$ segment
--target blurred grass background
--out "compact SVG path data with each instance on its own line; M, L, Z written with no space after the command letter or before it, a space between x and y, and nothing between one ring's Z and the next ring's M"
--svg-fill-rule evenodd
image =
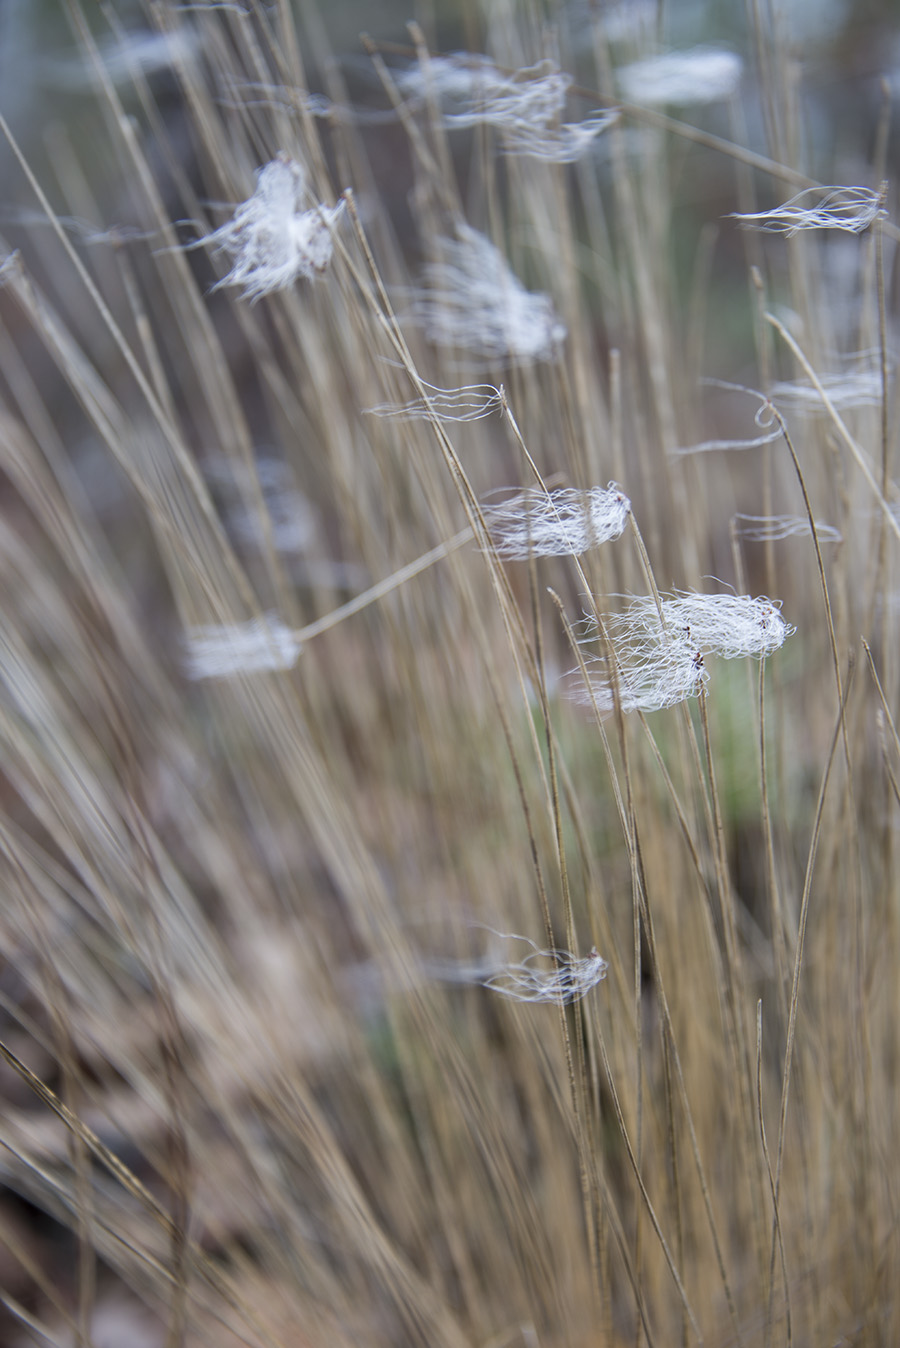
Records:
M0 11L0 107L71 243L67 250L11 148L0 151L7 260L0 297L3 416L3 1035L2 1336L13 1344L373 1344L894 1343L897 1337L898 773L896 539L878 502L896 512L896 114L900 21L874 4L460 5L310 3L288 6L6 4ZM455 472L462 465L476 497L532 481L507 417L448 428L377 420L363 409L412 395L411 370L440 385L500 381L540 472L584 488L616 477L631 497L660 587L770 592L799 631L765 668L714 661L702 708L595 721L568 699L574 656L550 586L572 622L647 586L633 534L584 556L590 597L569 558L500 566L485 537L307 645L293 670L191 685L183 673L186 630L272 612L301 628L478 520ZM360 29L396 76L410 68L414 16L431 52L484 51L511 69L550 56L575 77L567 117L616 99L615 67L666 46L723 41L746 62L738 98L660 111L728 144L700 143L634 109L576 166L505 158L491 132L448 132L428 106L397 119ZM679 445L753 435L754 399L697 382L710 375L759 387L802 373L761 316L768 305L825 375L863 346L892 373L882 401L847 413L851 433L878 471L872 495L833 416L787 414L816 517L841 528L843 543L821 548L847 702L842 721L812 540L734 544L733 513L804 509L786 448L673 457ZM529 365L434 349L410 317L409 290L457 213L492 237L529 289L549 292L570 333L560 361ZM338 229L333 264L321 278L250 305L220 280L228 262L195 245L253 191L254 172L281 150L308 164L318 201L352 187L379 278L350 222ZM604 955L608 978L577 1006L518 1006L434 971L476 965L489 947L485 926ZM883 232L774 238L740 230L727 213L791 197L795 175L835 183L889 183ZM312 120L282 95L232 99L229 88L262 76L278 88L326 95L353 115ZM783 163L768 174L729 155L728 145ZM279 548L273 524L286 509L300 542Z

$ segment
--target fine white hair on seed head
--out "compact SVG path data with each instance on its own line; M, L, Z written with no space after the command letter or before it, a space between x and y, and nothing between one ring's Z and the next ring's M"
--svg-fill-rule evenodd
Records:
M705 595L682 591L670 596L640 596L632 599L623 611L602 619L610 650L587 657L588 675L587 683L579 671L572 671L574 700L605 713L617 705L624 711L662 709L699 694L709 678L704 657L763 659L781 647L795 629L782 618L779 602L745 595ZM596 620L588 617L582 642L596 641L599 629ZM595 677L591 667L601 663L605 673Z
M567 334L547 294L529 292L514 274L499 249L488 238L464 223L458 224L456 239L443 237L436 241L436 260L425 267L414 303L414 316L423 325L428 338L434 345L467 350L488 358L510 358L523 363L553 360Z
M505 558L523 560L531 556L577 556L606 541L617 539L625 529L631 508L630 501L614 482L605 487L595 487L586 491L559 489L548 492L537 489L529 489L500 504L487 504L483 510L496 551Z
M580 958L564 950L540 948L526 936L496 932L503 940L524 942L532 951L521 960L498 964L484 970L471 980L513 1001L528 1003L570 1003L581 999L606 976L608 964L594 947L586 957Z
M679 592L661 598L662 620L654 596L638 596L619 614L611 615L605 622L617 649L642 648L645 643L678 640L683 633L689 644L705 654L713 654L724 658L763 657L776 651L795 630L780 614L780 603L764 597L754 598L748 595L706 595L693 592Z

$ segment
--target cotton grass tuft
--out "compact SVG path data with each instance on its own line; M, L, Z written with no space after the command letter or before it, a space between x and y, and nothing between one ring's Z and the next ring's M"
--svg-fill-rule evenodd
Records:
M536 489L523 491L503 504L490 504L485 507L485 518L496 550L503 558L523 560L529 557L577 556L602 543L619 538L626 527L631 509L631 502L614 482L605 487L595 487L587 491L560 489L548 492Z
M441 237L436 244L437 260L425 267L414 303L414 316L423 326L429 340L436 346L467 350L473 354L494 359L510 359L524 363L554 360L568 332L558 317L549 296L528 291L512 271L499 249L484 235L461 222L456 239Z
M332 232L343 211L343 201L333 208L319 204L310 209L302 209L307 193L307 177L304 166L283 153L257 172L257 187L251 197L238 206L232 219L200 241L230 255L233 260L231 270L215 287L240 286L244 297L253 301L269 293L290 288L298 279L312 279L329 267L333 252Z
M607 714L617 704L622 711L658 711L700 694L709 678L705 656L762 659L778 650L795 629L781 617L779 602L743 595L705 595L687 592L658 598L649 595L634 598L622 612L606 616L602 621L610 650L587 658L588 678L586 683L579 669L570 673L573 700ZM583 642L594 642L601 633L596 618L588 617ZM607 672L595 677L591 667L601 663Z

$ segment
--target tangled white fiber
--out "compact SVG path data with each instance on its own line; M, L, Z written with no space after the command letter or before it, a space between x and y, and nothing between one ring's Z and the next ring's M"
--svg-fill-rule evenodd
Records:
M616 484L612 482L605 488L597 486L586 491L559 489L548 492L538 489L526 489L502 504L489 504L484 509L485 518L497 553L506 559L523 560L533 556L577 556L604 542L617 539L625 529L631 509L630 501Z
M683 640L650 644L630 651L627 663L620 661L617 651L615 677L610 676L608 661L604 655L587 657L586 665L603 664L608 671L601 676L589 673L585 682L580 670L572 671L571 699L579 704L593 708L603 716L618 706L624 712L640 711L647 712L662 710L698 695L709 677L702 654Z
M453 56L432 58L426 65L410 68L397 79L402 91L416 97L430 96L459 110L443 112L444 125L449 129L465 129L480 125L491 125L501 132L503 153L558 163L574 163L588 151L594 139L618 119L619 109L593 111L583 122L559 124L572 78L547 60L509 75L499 70L487 57Z
M784 203L768 211L753 213L731 213L730 218L736 219L746 227L773 233L783 233L788 238L800 231L816 229L836 229L855 233L859 233L871 226L882 210L882 197L878 191L865 187L826 186L806 189Z
M819 383L834 407L840 410L849 410L862 407L879 405L883 396L882 377L879 369L864 369L843 374L821 374L817 376ZM823 406L822 394L813 384L800 381L779 381L772 385L770 397L779 404L799 413L822 410Z
M458 111L444 113L444 124L450 128L469 128L483 123L505 128L518 124L546 127L561 116L573 77L560 71L552 61L546 60L510 75L501 71L485 56L452 55L433 58L423 67L417 65L403 73L397 82L405 93L420 97L428 93L446 103L457 102Z
M613 125L621 115L619 109L596 111L579 123L564 123L557 127L540 127L524 121L514 122L503 128L503 153L523 156L551 163L575 163L587 153L596 137Z
M541 949L529 938L512 934L496 933L505 939L525 942L533 951L520 961L504 965L478 980L481 985L511 1000L530 1003L570 1003L581 999L606 976L608 964L594 947L585 958L579 958L564 950L552 949Z
M343 201L334 207L318 204L309 209L303 209L307 193L307 176L304 166L284 153L257 171L257 186L252 196L237 207L232 219L199 241L229 254L233 261L231 269L215 288L229 285L242 286L244 299L256 300L266 294L291 287L299 279L311 279L328 268L333 252L332 231L344 208Z

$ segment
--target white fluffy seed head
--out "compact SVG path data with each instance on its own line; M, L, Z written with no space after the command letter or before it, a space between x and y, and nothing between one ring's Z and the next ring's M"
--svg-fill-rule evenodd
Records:
M732 213L731 218L735 218L746 227L773 233L782 233L789 237L800 231L815 229L833 229L858 233L869 227L882 212L882 198L880 193L865 187L826 186L804 190L783 204L768 211L755 213Z
M486 505L484 514L496 550L502 557L521 561L532 556L577 556L602 543L618 538L625 529L631 508L630 501L614 482L605 487L595 487L587 491L560 489L548 492L537 489L524 490L505 503Z
M763 659L778 649L795 629L781 617L779 602L749 596L705 595L688 592L660 597L661 613L654 596L637 596L622 612L603 618L611 650L586 658L590 673L586 685L580 670L572 671L573 699L606 714L617 705L624 711L654 711L668 707L700 693L709 677L704 657ZM585 642L595 641L598 635L596 620L588 618ZM589 667L602 664L605 672L595 677Z
M300 162L282 154L258 171L256 188L251 197L238 206L232 219L202 240L229 255L233 261L232 269L217 285L240 285L245 298L255 300L268 293L290 287L300 278L311 279L326 269L333 255L332 231L343 210L343 201L334 208L316 204L310 209L303 209L307 194L307 174Z
M608 657L590 656L586 662L589 672L586 684L580 670L572 671L571 699L606 715L618 705L623 712L640 711L651 712L665 709L698 695L708 680L709 675L701 652L684 639L670 642L648 642L642 647L637 644L625 653L615 645L615 669L611 673ZM593 674L594 665L602 665L605 673Z
M729 659L747 657L763 658L781 647L794 630L781 616L779 603L746 595L708 595L687 592L661 598L662 621L653 595L635 598L624 611L606 619L606 626L617 652L635 649L643 651L648 644L659 645L684 643L687 648Z
M189 629L185 636L184 651L185 672L190 679L197 680L288 669L293 666L301 650L301 643L295 632L288 628L274 615L270 615L233 625L208 625Z
M629 102L653 106L669 104L693 105L719 101L731 97L738 89L742 73L741 58L727 49L710 46L699 46L691 50L666 53L622 67L615 73L623 96Z
M428 338L434 345L467 350L474 354L495 359L513 359L523 363L554 359L567 335L548 295L528 292L509 267L501 252L482 234L461 223L457 239L440 238L436 245L438 259L423 270L423 285L414 299L414 315L424 327Z

